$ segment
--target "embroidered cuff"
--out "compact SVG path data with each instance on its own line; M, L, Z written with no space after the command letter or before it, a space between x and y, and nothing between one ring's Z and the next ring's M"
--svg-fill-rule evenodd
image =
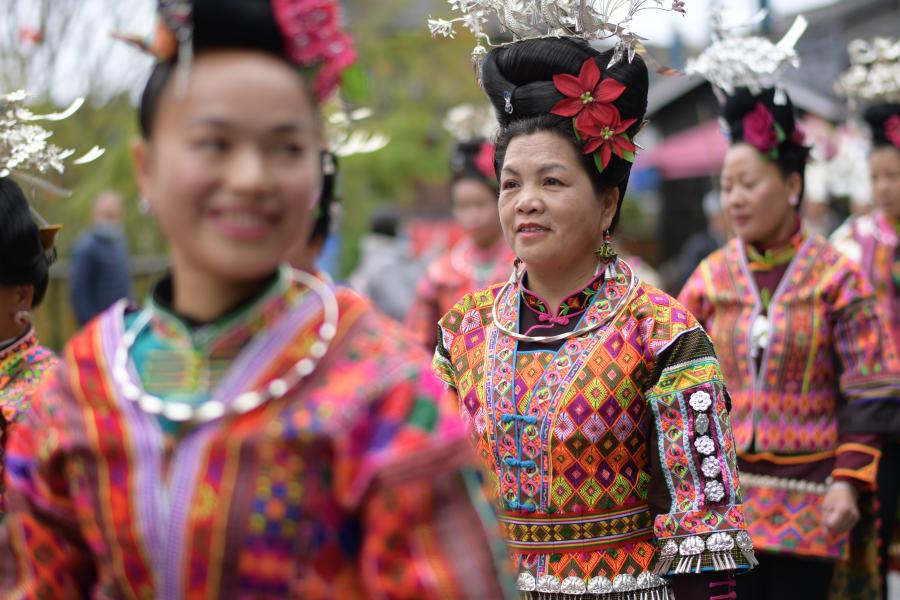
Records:
M659 553L653 571L656 575L668 576L711 571L745 571L757 566L758 562L754 554L752 541L749 534L743 530L721 531L705 535L692 535L684 537L659 540Z

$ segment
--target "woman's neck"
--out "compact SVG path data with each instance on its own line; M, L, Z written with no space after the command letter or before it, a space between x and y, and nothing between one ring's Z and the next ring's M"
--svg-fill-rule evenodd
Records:
M568 269L563 269L551 267L542 269L526 265L528 280L528 289L545 301L548 309L555 315L561 303L573 293L584 287L594 279L598 270L598 260L591 256L589 261L582 261Z
M174 265L172 273L172 308L176 313L199 323L211 323L252 297L259 294L271 281L269 276L250 282L236 282L224 279L199 270Z
M20 325L17 323L13 323L7 328L3 328L0 332L0 351L7 348L19 340L30 330L31 326L30 324Z
M758 250L762 252L787 246L795 235L802 229L802 222L797 214L792 214L790 218L782 222L776 231L765 239L757 242L753 242L753 246Z

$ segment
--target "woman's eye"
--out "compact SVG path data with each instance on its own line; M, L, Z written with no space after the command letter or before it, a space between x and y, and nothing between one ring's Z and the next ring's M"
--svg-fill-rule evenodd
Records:
M561 183L558 179L554 178L548 178L544 181L546 185L553 185L553 186L557 185L561 185Z
M517 182L510 180L506 180L508 181L504 181L501 185L501 189L506 190L510 189L514 189L517 185Z
M225 152L228 148L228 142L221 138L206 138L200 140L195 143L196 147L204 151L211 152Z
M296 143L286 143L278 146L278 151L283 155L291 157L298 157L303 155L305 150L304 146Z

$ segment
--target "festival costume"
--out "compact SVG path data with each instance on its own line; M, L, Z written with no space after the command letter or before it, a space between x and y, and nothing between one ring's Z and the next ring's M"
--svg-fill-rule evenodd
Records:
M836 90L847 96L853 104L862 104L868 106L862 114L870 129L873 151L900 152L900 39L877 38L871 41L855 40L847 47L852 66L838 79ZM868 215L852 218L832 236L832 243L860 266L873 285L884 322L889 325L889 332L896 348L900 347L900 255L898 251L900 230L897 223L881 210ZM900 550L900 535L896 530L900 505L900 482L896 479L900 466L900 393L877 405L871 406L861 427L875 422L882 437L882 461L878 481L878 498L880 506L880 523L879 528L882 589L887 594L887 574L889 565L896 569Z
M57 363L52 352L39 345L34 329L30 328L24 335L0 350L0 413L2 417L0 421L0 478L4 475L5 465L4 454L6 446L8 429L23 418L24 413L29 409L30 395L43 376ZM0 479L0 519L5 515L6 509L5 502L4 483Z
M502 598L496 563L488 550L494 524L480 497L454 408L423 364L423 351L361 297L344 288L334 288L341 316L334 341L312 374L286 393L246 412L227 412L218 419L186 425L141 410L111 369L129 328L150 311L148 325L138 334L129 356L132 375L166 404L221 402L232 409L246 390L264 389L308 354L324 321L322 303L284 271L259 298L212 324L198 326L176 316L165 304L165 290L138 313L120 303L72 339L62 356L62 363L23 419L8 451L11 512L8 521L15 553L14 580L2 582L10 597L77 597L100 593L112 597L159 598L200 597L235 598Z
M486 467L504 531L519 570L519 589L539 598L556 591L567 597L634 599L669 597L663 576L704 571L746 569L754 563L752 548L745 530L725 388L709 339L688 311L666 294L635 279L628 264L620 260L551 313L543 301L525 288L497 285L465 296L441 321L442 340L434 359L437 371L456 391L465 426ZM589 333L548 344L517 341L498 327L491 315L495 304L502 327L531 335L570 332L592 324L604 323Z
M492 248L486 251L477 248L467 237L458 242L444 255L430 265L417 286L415 300L406 320L406 327L426 348L433 349L437 341L437 322L464 295L506 279L515 257L505 240L501 238Z

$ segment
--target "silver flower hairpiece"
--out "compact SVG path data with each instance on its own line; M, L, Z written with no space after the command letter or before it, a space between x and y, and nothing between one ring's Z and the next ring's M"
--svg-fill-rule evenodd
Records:
M476 37L476 45L473 51L473 62L478 70L487 52L487 46L495 46L487 32L491 14L496 18L500 27L512 34L514 42L532 38L570 36L588 40L619 39L609 67L626 57L631 61L639 45L643 39L631 30L631 23L636 13L645 10L672 11L685 14L684 1L678 0L646 0L447 0L452 10L461 14L451 19L428 18L428 27L433 36L455 37L455 24L461 24Z
M856 39L848 45L851 67L841 75L835 85L836 92L854 100L892 102L900 102L900 38L876 38L871 41Z
M63 173L65 160L74 154L74 150L61 148L49 142L52 133L34 122L39 121L61 121L75 113L83 104L83 98L76 99L68 108L61 112L41 115L36 115L23 105L29 94L22 90L0 96L0 177L17 174L32 183L56 193L67 193L40 178L51 171ZM99 158L105 151L96 146L82 156L72 161L73 164L85 164Z
M372 110L363 108L348 112L342 109L337 109L326 118L326 135L328 149L337 156L342 158L354 155L373 153L385 147L391 141L388 136L379 132L369 132L354 128L355 123L371 116Z
M783 77L788 68L800 64L794 47L806 29L807 21L802 15L798 16L788 31L779 42L774 43L763 37L748 34L765 16L765 11L761 11L748 19L739 18L733 13L724 12L721 5L714 6L712 21L713 43L696 58L689 60L685 69L687 73L700 75L709 81L720 101L724 101L723 93L731 96L738 87L746 87L755 95L767 88L776 88L775 102L782 105L786 100L781 86Z
M469 142L492 139L497 130L497 122L492 110L489 106L478 106L470 104L462 104L451 109L444 120L443 126L455 139L461 142Z

